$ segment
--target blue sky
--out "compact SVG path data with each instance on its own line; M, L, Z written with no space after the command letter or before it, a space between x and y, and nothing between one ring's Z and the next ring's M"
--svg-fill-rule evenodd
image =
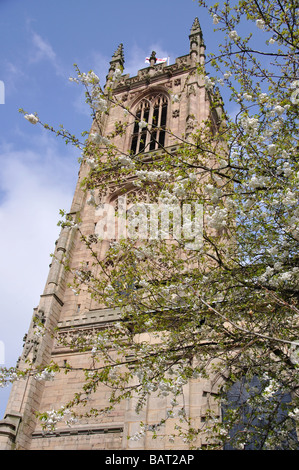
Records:
M170 64L178 57L189 52L189 34L194 18L198 16L205 34L206 44L213 43L213 26L210 17L192 0L152 0L148 2L133 0L115 0L110 2L98 0L0 0L0 79L5 85L5 103L0 105L0 304L0 339L5 349L4 361L6 368L14 365L22 350L23 337L27 331L33 312L33 308L37 306L47 277L51 253L58 235L59 208L69 210L76 181L78 169L78 150L66 145L40 126L35 126L26 121L17 109L22 108L30 113L37 112L42 120L56 127L60 124L76 134L89 129L91 124L89 112L84 103L83 90L67 79L74 74L74 62L85 72L93 69L104 82L111 57L120 43L124 43L125 61L125 72L133 76L137 70L146 66L144 60L154 49L159 57L170 56ZM0 420L4 413L9 389L0 389Z
M176 57L189 53L189 35L195 16L199 18L208 52L217 52L220 36L213 32L214 26L209 15L192 0L125 0L104 1L100 0L0 0L0 81L5 85L5 103L0 105L0 340L5 349L4 360L6 367L13 366L22 351L23 337L27 332L34 308L38 305L47 276L55 241L58 236L59 209L69 210L78 173L78 150L65 144L40 126L31 125L18 111L19 107L30 113L37 112L41 120L57 128L61 124L76 135L90 128L91 122L89 111L85 105L83 89L68 80L74 73L73 63L77 63L82 73L93 69L104 84L111 58L120 43L124 44L125 72L134 77L138 69L146 67L145 59L154 49L159 57L169 57L172 64ZM8 389L0 389L0 420L3 415L8 397Z

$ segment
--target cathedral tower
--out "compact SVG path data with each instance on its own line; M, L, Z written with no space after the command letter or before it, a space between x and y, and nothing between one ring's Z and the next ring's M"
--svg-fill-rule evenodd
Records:
M19 362L20 371L25 369L27 359L38 365L49 364L52 360L60 365L71 364L78 371L67 374L59 373L52 381L36 380L35 376L18 380L13 385L4 419L0 423L0 449L52 450L59 449L185 449L184 444L176 442L172 444L165 440L152 440L145 436L137 442L126 439L138 430L140 420L151 422L166 411L167 399L149 399L146 409L138 417L130 400L121 403L110 415L78 422L70 425L60 422L54 432L43 432L35 413L60 408L65 402L71 399L82 384L82 369L88 367L92 359L90 351L81 352L68 348L56 338L79 338L83 335L93 334L117 319L117 311L101 307L84 291L77 295L67 286L71 280L70 275L58 261L66 255L73 269L91 261L82 246L78 232L73 228L64 227L55 246L55 257L49 271L48 278L38 306L34 311L33 317ZM173 64L159 63L153 51L149 59L149 66L138 71L136 76L114 73L124 66L123 45L119 46L112 58L107 76L107 82L114 84L108 89L115 99L136 115L150 123L158 122L155 140L149 140L140 127L132 125L124 135L115 137L115 144L122 152L162 152L162 146L175 153L177 142L174 136L183 136L188 139L189 134L204 120L211 116L211 103L205 84L205 74L194 73L198 65L205 66L205 48L199 22L196 17L189 34L190 48L187 54L177 58ZM88 165L82 164L69 216L75 219L80 214L82 232L88 236L93 234L98 220L94 206L88 204L88 194L82 190L81 183L89 170ZM199 420L203 419L208 405L206 397L212 393L208 382L190 383L186 400L189 414ZM101 121L103 137L115 130L115 122L123 120L123 109L112 106ZM94 407L105 406L107 397L106 389L99 389L96 394ZM107 192L107 198L103 203L110 203L117 193L118 187L110 187ZM46 334L41 337L38 333L40 325L45 326ZM105 255L105 242L100 257ZM217 121L217 112L211 118ZM170 129L172 133L168 134L164 129ZM206 443L202 437L201 446ZM176 95L180 97L179 101L175 100Z

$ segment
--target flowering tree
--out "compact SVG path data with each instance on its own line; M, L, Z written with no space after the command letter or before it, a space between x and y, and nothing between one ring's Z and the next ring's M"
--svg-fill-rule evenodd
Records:
M111 245L102 261L97 254L102 235L89 239L82 233L82 240L93 255L94 264L76 271L71 288L77 293L84 286L97 301L120 312L119 321L90 340L80 339L80 348L90 348L95 367L85 371L86 381L83 388L63 409L40 415L44 425L50 428L60 419L76 413L76 406L86 401L101 383L108 384L112 391L107 410L88 409L84 415L95 416L108 410L126 397L137 397L136 411L141 410L149 394L173 395L167 418L178 417L174 432L195 447L198 433L209 432L214 448L297 449L296 421L299 417L298 376L298 292L299 276L298 253L299 236L298 181L299 176L297 131L299 95L298 64L298 6L293 0L239 2L220 2L211 7L204 1L199 1L200 6L209 10L216 29L223 34L224 41L216 55L211 54L206 63L212 72L206 76L206 89L213 97L215 109L222 105L216 86L223 86L223 96L228 94L236 109L233 117L223 113L218 127L209 120L187 140L181 138L175 154L164 148L163 158L144 160L142 154L120 153L113 139L124 134L128 125L127 116L132 111L114 100L111 90L122 70L116 69L104 91L93 72L78 74L74 81L83 83L93 119L93 131L84 143L62 128L57 134L82 149L82 163L90 166L90 172L84 183L89 195L89 203L96 206L107 186L112 182L121 184L130 177L136 189L129 202L134 205L130 215L131 236L120 238ZM209 418L198 426L188 417L183 402L184 387L189 381L209 377L216 387L223 419L216 419L211 410ZM169 226L171 237L163 237L163 212L159 214L161 225L154 225L151 234L142 232L143 222L149 220L160 202L168 209L173 208ZM111 105L124 107L124 120L115 124L115 131L109 136L101 136L101 116L109 111ZM191 203L203 208L203 225L198 232L193 230L198 214L186 210L182 238L175 209L183 210ZM36 375L37 380L52 379L59 367L51 364ZM142 423L139 435L151 431L155 437L165 422L165 418L150 427ZM3 371L3 382L29 372ZM56 132L36 116L25 113L25 118L33 124L39 123ZM80 232L80 225L66 215L60 225L76 227ZM145 130L148 124L135 117L138 126ZM248 35L242 38L241 31L248 30Z

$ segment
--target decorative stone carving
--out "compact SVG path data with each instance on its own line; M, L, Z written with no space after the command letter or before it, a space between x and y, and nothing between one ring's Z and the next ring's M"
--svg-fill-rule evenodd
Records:
M167 88L172 88L173 84L172 81L169 81L163 85Z
M20 360L24 360L28 359L28 358L31 353L31 358L32 362L35 362L37 355L39 340L35 335L31 333L32 334L25 335L23 339L25 342L23 346L23 352Z
M189 133L193 131L196 126L196 121L194 116L193 115L189 115L186 120L186 133Z
M155 65L139 70L137 76L131 77L127 75L122 76L118 79L117 88L123 87L125 86L129 88L145 80L150 81L151 79L155 79L161 76L165 75L169 77L174 75L180 69L184 69L190 67L190 59L189 54L188 56L184 56L177 59L176 63L168 66L164 63ZM169 81L166 86L170 88L173 84ZM180 79L175 79L177 80L176 86L180 85Z
M184 56L177 59L177 64L179 68L187 67L188 65L188 56Z
M192 95L196 96L196 91L195 86L194 84L190 84L189 86L188 84L188 89L187 94L188 98L191 94Z
M39 343L41 338L43 334L43 326L46 320L45 315L43 310L39 310L34 316L33 319L32 326L28 333L23 338L24 343L23 346L23 351L21 356L18 362L21 360L25 360L29 358L29 354L31 356L30 359L34 362L36 361Z
M128 100L129 94L128 93L124 93L121 99L123 101L121 102L126 102Z
M104 327L103 326L99 327L83 328L79 328L63 331L59 331L56 336L54 349L71 349L73 350L81 348L92 347L93 342L96 337L97 332L98 332Z

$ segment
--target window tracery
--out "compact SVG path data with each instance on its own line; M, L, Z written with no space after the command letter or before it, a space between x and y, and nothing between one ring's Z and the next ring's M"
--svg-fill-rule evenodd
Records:
M167 115L168 101L166 95L162 94L154 94L141 100L137 107L133 132L131 140L131 153L134 154L155 150L165 145Z

